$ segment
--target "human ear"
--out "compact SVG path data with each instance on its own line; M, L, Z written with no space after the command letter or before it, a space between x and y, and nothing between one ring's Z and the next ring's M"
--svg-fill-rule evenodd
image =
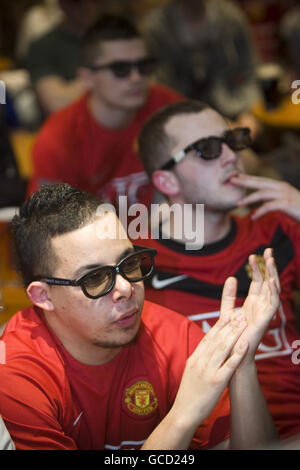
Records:
M162 170L157 170L153 173L152 178L152 182L155 187L163 194L170 196L172 196L177 195L180 191L180 187L179 182L177 177L173 172Z
M29 285L26 290L28 296L34 305L35 305L46 311L52 311L54 310L54 306L51 300L49 293L49 287L46 283L39 281L34 281L29 284Z

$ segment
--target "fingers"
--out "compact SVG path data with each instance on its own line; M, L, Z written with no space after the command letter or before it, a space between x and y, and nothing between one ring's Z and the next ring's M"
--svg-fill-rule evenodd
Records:
M280 282L278 273L273 255L273 250L270 248L266 248L264 252L265 269L265 273L263 274L260 268L255 255L249 255L249 264L251 269L252 275L252 281L250 285L248 295L258 295L262 292L263 293L268 289L269 281L273 278L278 291L280 288Z
M264 201L269 201L259 210L253 218L257 218L270 211L279 209L282 207L283 199L283 193L287 191L285 183L280 181L271 179L269 178L252 176L244 174L241 174L231 179L232 183L245 188L256 190L243 198L236 204L239 206L244 206L253 204Z
M213 367L216 371L228 357L234 345L246 327L247 323L243 312L236 311L231 317L230 320L225 324L220 321L214 325L200 342L192 356L197 357L197 361L205 367Z
M271 189L268 190L266 189L262 190L259 190L252 193L239 200L237 204L240 206L245 205L249 205L257 203L263 201L271 200L275 200L277 202L280 197L280 193L278 191Z
M223 288L220 309L220 318L226 318L231 315L231 313L235 306L237 287L237 280L233 277L228 277L225 282Z
M273 251L271 248L267 248L264 253L265 265L265 281L262 286L261 295L269 296L269 300L272 304L278 302L278 299L280 291L280 281L274 257L273 256Z
M243 175L242 173L237 176L232 177L230 181L234 184L250 189L271 189L276 190L281 183L280 181L269 178L244 174Z
M239 338L247 326L247 322L243 313L239 311L232 317L230 323L225 326L214 339L214 349L212 353L209 361L212 367L220 368L222 364L226 361L231 354L230 354ZM234 358L232 364L236 364Z
M233 324L233 327L231 333L219 343L218 347L215 350L210 360L210 366L216 368L218 375L218 379L227 385L237 368L241 363L248 349L248 341L241 337L241 336L247 325L244 317L239 313Z
M255 190L251 193L242 198L237 202L237 206L247 206L253 204L262 203L261 207L259 207L251 217L254 220L272 211L283 211L297 221L300 221L300 191L290 184L284 181L262 177L243 174L238 174L240 175L230 178L232 183L245 188Z
M251 219L255 220L269 212L286 209L284 201L280 199L277 199L270 201L262 205L253 213ZM246 206L248 203L245 204ZM241 204L241 205L245 205L243 204Z
M258 264L256 256L253 254L249 256L249 265L251 269L252 276L252 280L249 288L248 295L259 295L259 294L261 290L264 279L260 268Z
M271 280L273 279L278 290L280 290L280 281L279 276L274 257L273 256L273 251L271 248L267 248L264 253L265 262L266 266L266 278L267 280Z
M231 355L224 363L220 372L222 374L223 378L224 381L229 382L235 371L241 363L247 352L249 344L248 343L245 339L242 339L237 342L232 354Z

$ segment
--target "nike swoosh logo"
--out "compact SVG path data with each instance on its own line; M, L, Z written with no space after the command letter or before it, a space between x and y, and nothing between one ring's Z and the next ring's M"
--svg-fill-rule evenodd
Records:
M187 275L182 275L176 276L162 280L158 279L158 275L156 274L155 274L152 279L152 287L156 289L161 289L168 286L173 284L188 277Z

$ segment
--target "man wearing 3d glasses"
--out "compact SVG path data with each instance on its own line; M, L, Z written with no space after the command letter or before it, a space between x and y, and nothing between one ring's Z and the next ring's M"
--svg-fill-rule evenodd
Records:
M266 274L264 279L254 256L249 258L253 279L246 302L238 311L234 307L237 284L233 277L227 280L224 287L220 319L205 337L200 328L181 315L145 300L143 281L153 274L155 250L133 246L112 210L98 216L99 198L64 184L44 185L24 203L12 224L19 267L33 306L19 312L8 322L1 340L5 353L0 366L0 412L17 449L155 449L209 448L222 445L232 448L256 448L276 441L277 435L257 378L254 356L260 340L279 304L279 285L277 271L271 249L265 249Z
M146 286L147 298L183 314L195 322L206 332L214 325L219 316L222 287L227 277L232 274L239 280L237 299L238 306L244 301L251 279L248 258L249 254L255 253L260 264L264 270L263 254L265 247L272 246L281 281L281 303L257 351L256 360L260 381L278 432L282 438L300 434L300 379L299 366L294 354L300 343L300 336L297 326L292 293L300 287L300 193L287 183L245 174L241 154L251 143L250 131L245 128L231 128L219 114L205 104L195 101L187 101L170 105L156 113L144 127L140 137L140 154L145 168L157 189L167 198L170 205L176 204L182 207L190 203L195 211L196 204L204 204L204 215L201 229L204 225L204 243L200 249L186 249L186 239L175 235L173 219L163 220L158 230L159 236L157 240L145 239L142 243L157 250L155 274ZM248 211L246 216L232 214L232 210L250 203L263 203L254 211ZM257 190L245 196L245 187ZM167 229L171 232L169 239L165 235Z
M129 204L140 202L148 205L153 195L153 189L137 155L137 138L142 125L151 114L163 106L182 99L177 92L157 84L151 86L151 79L155 69L155 59L149 56L143 39L135 27L126 19L116 16L103 16L86 34L82 40L82 60L79 75L87 90L86 94L63 109L55 113L48 119L39 133L33 149L33 176L28 189L30 194L42 184L54 182L66 182L74 186L100 196L103 200L118 204L118 195L127 195Z

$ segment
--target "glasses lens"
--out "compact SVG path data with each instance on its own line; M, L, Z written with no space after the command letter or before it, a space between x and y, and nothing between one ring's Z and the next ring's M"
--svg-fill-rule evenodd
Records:
M83 282L83 285L86 291L89 295L94 297L102 294L109 290L111 286L113 275L111 270L107 268L100 268L97 270L93 271L87 275Z
M123 62L119 61L121 62L115 62L110 65L110 67L114 75L119 78L124 78L129 76L131 72L132 66L130 62Z
M131 255L122 262L120 268L127 279L131 280L132 282L136 282L142 280L151 273L153 265L152 258L149 253L136 253Z
M236 151L244 149L250 146L251 144L251 138L249 129L245 128L237 128L230 131L228 131L224 139L225 142L231 149Z
M141 75L151 75L154 71L156 63L154 59L144 59L146 60L141 60L141 61L137 63L138 70Z
M195 150L199 153L202 158L206 160L210 160L218 158L220 156L222 148L221 145L221 139L220 139L216 137L210 137L212 138L202 139L194 145Z

